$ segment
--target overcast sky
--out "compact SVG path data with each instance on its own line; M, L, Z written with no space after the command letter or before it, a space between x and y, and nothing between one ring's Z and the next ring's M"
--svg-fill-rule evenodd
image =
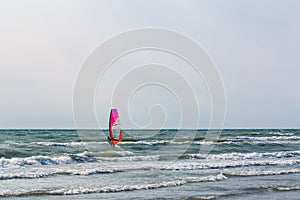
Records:
M192 38L204 47L217 66L224 83L227 97L227 114L225 122L225 128L300 128L300 94L299 90L300 80L300 1L294 0L257 0L241 1L237 0L177 1L146 1L130 0L108 1L101 0L0 0L0 92L1 96L0 111L0 128L75 128L72 107L72 97L74 85L77 76L83 63L95 48L112 36L127 30L144 27L159 27L175 30ZM145 97L154 96L163 96L144 103L148 108L153 104L164 104L171 102L165 109L170 112L167 127L175 127L180 119L176 101L172 101L172 94L154 86L137 94L134 98L138 105L130 104L131 113L134 119L143 127L150 120L139 112L143 109L140 103ZM101 128L106 128L108 114L110 109L109 105L96 104L98 118ZM97 91L96 100L101 102L101 91ZM207 122L209 115L205 109L203 121ZM191 85L196 91L199 86L195 80ZM132 127L127 120L123 121L124 127ZM100 82L98 88L105 87L106 82ZM199 92L198 96L206 95ZM201 128L206 128L204 122Z

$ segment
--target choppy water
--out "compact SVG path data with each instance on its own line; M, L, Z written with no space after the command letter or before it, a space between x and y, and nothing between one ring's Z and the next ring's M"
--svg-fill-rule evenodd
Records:
M124 140L116 147L109 146L106 140L106 131L46 130L1 130L0 135L0 197L22 199L51 199L55 198L76 199L188 199L300 199L300 130L224 130L219 138L206 138L206 131L186 130L182 131L170 130L124 130ZM208 155L205 151L212 148Z

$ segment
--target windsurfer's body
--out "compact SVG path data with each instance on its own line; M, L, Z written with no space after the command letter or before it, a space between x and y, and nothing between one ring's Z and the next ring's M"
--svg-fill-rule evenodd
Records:
M114 146L119 143L122 139L122 129L120 132L119 139L116 139L112 137L108 136L108 141L110 145Z
M115 138L110 138L110 136L108 136L108 141L110 145L114 146L122 140L113 139Z

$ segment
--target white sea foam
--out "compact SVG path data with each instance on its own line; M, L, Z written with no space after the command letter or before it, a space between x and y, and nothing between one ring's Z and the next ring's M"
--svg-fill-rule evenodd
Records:
M95 174L110 173L120 172L121 170L122 169L117 169L113 167L108 168L102 167L96 167L98 168L86 169L75 169L71 168L67 169L61 169L51 168L45 171L46 170L37 171L37 170L25 172L17 172L9 173L1 171L0 174L0 180L13 179L26 179L45 178L50 176L59 175L79 175L86 176Z
M108 143L106 142L31 142L30 144L34 145L47 146L76 146L91 145L96 144L101 145L99 144Z
M80 194L99 193L112 193L126 191L143 190L156 189L166 187L174 187L190 183L205 182L214 181L218 181L228 178L220 173L219 174L202 177L189 177L181 179L151 183L147 184L127 185L114 185L103 187L85 187L71 188L49 189L41 190L19 191L21 190L13 191L5 190L0 192L0 197L7 196L14 196L37 195L76 195Z
M25 143L20 143L13 141L6 141L3 143L11 145L16 145L17 146L27 144Z
M221 196L193 196L191 197L186 198L188 199L203 200L208 200L217 199ZM185 199L184 197L183 199Z
M65 174L78 175L82 175L86 176L95 174L110 173L118 172L122 171L120 169L110 168L95 168L97 169L93 169L77 170L73 170L71 169L63 171L58 171L55 173L60 174Z
M263 170L259 170L261 171L254 170L242 171L226 172L225 174L232 176L260 176L277 175L287 174L296 173L300 173L300 169L299 168L295 168L293 169L281 169Z
M176 163L169 165L165 166L161 166L161 168L159 169L166 170L188 170L209 169L213 169L232 168L242 167L253 166L263 166L276 165L280 166L289 165L296 165L300 163L300 160L294 159L288 159L284 160L278 159L277 160L273 159L262 159L260 160L222 160L208 161L208 162L204 160L203 162L188 162Z
M134 156L134 153L130 151L114 150L108 150L104 151L96 154L100 156L100 157L107 158L105 157L109 158L112 157L110 158L121 157L125 157Z
M142 145L146 146L167 145L184 145L188 144L201 145L211 145L234 144L238 143L261 144L300 144L300 138L297 139L298 136L293 136L292 138L278 139L277 139L270 137L258 137L232 138L228 138L223 140L215 141L204 140L198 141L170 141L166 140L148 141L122 141L121 145L119 146L126 145ZM67 143L51 142L33 142L28 144L30 144L44 146L61 146L72 147L90 145L100 145L107 144L106 140L105 142L71 142ZM10 144L17 145L27 145L24 143L12 143ZM266 138L270 138L271 139L266 139Z
M170 141L166 140L155 140L153 141L123 141L122 144L126 144L139 145L150 145L148 146L158 145L160 144L161 145L170 143Z
M113 162L122 161L158 161L159 159L159 155L153 155L149 156L135 156L119 157L98 157L97 160L106 161L115 161Z
M269 131L269 134L283 136L292 136L295 134L291 132L275 132L271 131L270 133Z
M256 159L244 160L201 160L201 162L193 160L182 160L172 163L165 161L154 162L149 159L149 157L141 158L148 161L139 162L137 158L131 157L138 162L128 162L128 157L124 157L125 162L110 162L110 160L102 160L98 162L94 162L88 165L83 163L74 165L65 165L58 168L54 166L45 167L43 166L37 166L32 168L28 168L28 171L19 171L18 168L14 171L4 170L0 171L0 179L22 179L44 178L56 175L74 175L87 176L97 174L123 172L135 170L178 170L182 171L210 169L220 169L229 170L228 174L235 175L233 174L244 176L271 175L293 173L300 173L300 169L278 169L267 171L245 171L247 172L240 171L243 167L260 166L275 166L279 167L292 166L296 166L300 164L300 160L292 158L282 159L262 159L254 160Z
M53 175L53 173L37 172L27 172L23 173L19 173L7 174L8 173L4 174L0 174L0 180L13 179L28 179L39 178L43 178Z
M258 137L242 136L238 136L234 138L241 139L251 140L260 141L276 140L300 140L300 136L296 136L292 135L293 136L276 136L262 137Z
M296 190L300 190L300 186L282 186L280 187L276 187L275 190L282 191L287 191Z
M221 139L219 138L208 140L193 141L192 139L187 138L183 141L169 140L165 140L143 141L122 141L122 145L144 145L148 146L161 145L166 145L173 144L171 145L194 144L202 145L221 144L230 144L242 142L245 143L252 143L256 144L263 143L267 143L286 144L291 143L300 144L300 136L295 136L294 133L269 132L272 136L265 137L267 136L258 137L260 136L255 137L251 136L241 136L225 138ZM32 144L30 145L51 146L74 146L95 145L106 144L106 141L98 142L93 141L87 142L41 142L21 143L10 141L5 142L11 145L25 145Z
M183 157L191 158L204 159L224 160L237 160L252 159L271 158L284 158L300 156L300 151L285 151L283 152L279 152L261 153L257 152L247 153L238 153L236 152L232 153L212 154L206 154L208 155L200 154L187 154Z
M9 158L0 158L0 167L17 167L29 165L52 165L69 164L71 163L84 161L90 159L92 155L91 154L87 152L82 152L84 153L74 154L66 154L58 156L40 156L42 155L22 158L16 157L8 159Z

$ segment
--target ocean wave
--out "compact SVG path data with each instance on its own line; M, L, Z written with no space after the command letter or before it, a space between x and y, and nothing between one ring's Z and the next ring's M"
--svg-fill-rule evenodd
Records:
M123 157L133 157L136 155L133 152L129 151L121 150L120 148L118 149L109 149L104 151L93 153L95 159L100 160L111 160L115 159L117 160Z
M300 144L300 140L287 140L279 141L281 140L275 141L275 140L273 141L257 141L245 142L245 144L249 144L256 145L264 144L279 145L290 145L294 144L292 145Z
M158 140L148 141L144 140L138 141L132 140L125 140L120 143L120 145L136 145L153 146L158 145L177 144L183 144L190 143L193 141L184 141L180 142L169 140ZM108 144L107 141L102 141L104 142L35 142L27 143L32 145L47 146L71 146L69 147L75 146L94 145ZM12 142L9 144L16 145L22 145L25 143L20 143Z
M51 165L68 164L82 162L89 162L94 161L94 158L93 158L91 153L87 152L82 152L84 153L72 154L65 154L58 156L40 156L42 155L28 157L22 158L18 157L10 158L11 159L5 158L0 158L0 167L5 167L3 168L10 167L19 167L29 165Z
M154 155L144 156L134 155L134 153L130 151L106 151L94 154L86 151L85 152L76 154L65 154L53 156L42 156L42 155L26 157L0 158L0 168L10 168L26 166L33 165L59 165L79 163L89 162L104 161L118 162L121 161L159 161L159 155Z
M168 140L156 140L152 141L125 141L121 143L124 144L139 145L145 145L149 146L158 145L165 145L170 143L172 141Z
M274 185L276 186L263 186L251 188L248 188L248 190L268 190L266 191L274 190L278 192L283 192L287 191L300 190L300 186L295 185L287 186L278 186Z
M193 141L192 144L203 145L208 145L215 144L213 145L233 144L300 144L300 136L295 136L291 135L289 136L280 136L262 137L242 136L232 137L216 139L209 140Z
M241 143L258 144L262 143L275 144L289 144L291 143L296 144L300 144L300 136L296 136L292 133L270 132L271 136L242 136L219 138L214 138L206 139L202 137L198 138L183 138L183 140L139 140L141 141L123 139L125 140L120 143L120 146L125 145L142 145L146 146L167 145L181 145L192 144L196 145L229 144ZM7 144L17 146L31 145L46 146L61 146L72 147L90 145L98 145L107 144L107 141L93 141L85 142L81 141L69 142L51 142L39 141L27 143L20 143L12 141L6 141Z
M98 145L103 144L108 142L31 142L30 144L34 145L47 146L82 146L87 145L98 144L100 144Z
M191 158L200 159L205 159L224 160L236 160L253 159L272 158L288 158L293 157L300 156L300 151L286 151L282 152L274 152L266 153L268 152L262 153L257 152L249 153L238 153L236 152L232 153L212 154L206 154L208 155L200 154L186 154L182 156L182 158L186 158L193 159Z
M112 168L96 168L94 169L57 169L52 171L44 172L37 172L39 171L31 172L23 172L7 174L8 173L1 174L0 172L0 180L15 179L29 179L44 178L56 175L76 175L87 176L96 174L111 173L121 172L121 170L120 169Z
M265 136L261 137L257 137L243 136L238 136L232 139L239 139L261 141L276 140L300 140L300 136L296 136L292 135L293 136L275 136L263 137Z
M0 192L0 197L17 196L41 195L75 195L95 193L111 193L127 191L144 190L155 189L167 187L174 187L183 185L191 183L206 182L219 181L228 178L221 173L217 174L203 177L189 177L181 179L151 183L147 184L127 185L115 185L103 187L85 187L71 188L49 189L41 190L19 191L21 190L13 191L5 190Z
M105 173L113 173L141 170L151 171L156 170L171 170L182 171L199 170L222 169L225 175L232 176L255 176L274 175L294 173L300 173L300 169L280 169L256 171L246 170L248 171L240 171L243 167L262 166L277 166L281 168L288 166L290 167L300 165L300 160L296 160L291 158L286 160L273 160L275 159L267 160L266 159L260 160L220 160L196 162L191 160L183 160L172 163L164 161L156 162L151 161L149 157L139 158L132 157L138 162L131 163L127 160L121 164L119 162L113 163L94 162L90 167L84 163L80 164L76 164L76 168L72 165L66 165L59 168L54 167L40 168L28 168L28 171L9 171L0 171L0 180L13 179L25 179L46 178L50 176L61 175L71 175L87 176ZM140 163L138 159L148 160ZM188 181L194 181L192 179ZM155 160L154 156L153 160Z
M272 135L286 136L292 136L295 134L291 132L275 132L272 131L268 133Z
M296 168L292 169L279 169L267 170L255 171L257 170L249 171L245 171L229 172L225 172L223 173L227 176L263 176L276 175L291 174L296 173L300 173L300 169L299 168Z
M219 142L212 141L211 143L214 142L212 143L216 145L221 144L219 145L228 144L300 144L300 136L295 136L291 135L285 136L279 135L281 136L271 136L267 137L263 136L261 137L243 136L231 137L225 138L222 140L217 141ZM192 143L194 144L205 145L205 144L210 141L202 140L204 141L198 141Z
M80 141L76 142L44 142L40 141L34 142L22 142L6 141L5 143L10 145L17 146L30 146L34 145L39 146L52 146L57 147L61 146L66 147L74 147L88 145L94 145L109 144L105 141L101 142L97 141L85 142Z
M277 145L284 144L300 144L300 138L298 139L297 140L294 136L294 139L289 139L287 138L283 140L279 139L277 140L273 138L269 139L254 139L248 138L250 139L243 138L245 139L239 138L224 138L220 139L195 141L191 140L183 141L165 140L145 141L123 141L118 145L121 146L136 146L134 145L141 146L151 146L178 145L208 145L241 144L279 144ZM10 144L21 146L28 145L26 146L33 145L43 146L64 147L74 147L90 145L103 145L108 144L106 141L104 142L67 142L63 143L55 142L32 142L27 144L25 143L12 143ZM264 137L267 138L269 137Z
M193 139L188 139L184 141L172 140L163 140L145 141L137 141L123 142L119 145L125 144L123 145L141 145L148 146L165 145L189 145L193 144L202 145L209 145L217 143L221 143L225 141L227 141L223 138L220 139L216 138L218 139L202 140L201 141L199 140L193 141Z
M30 173L21 173L5 174L0 174L0 180L15 179L28 179L43 178L48 177L53 175L53 173L34 172L34 173L32 172L28 172Z
M121 161L129 161L127 162L132 161L158 161L159 159L159 155L151 155L149 156L135 156L119 157L98 157L97 160L104 161L112 161L116 162Z
M8 141L10 140L4 142L5 144L18 146L22 145L26 145L28 143L20 143L13 141Z
M189 170L210 169L216 169L235 168L240 167L259 166L268 166L272 165L283 166L287 165L291 166L294 165L298 165L300 162L300 160L293 159L283 160L276 160L272 159L268 160L267 159L263 159L261 160L216 160L213 162L193 162L187 163L183 162L183 163L172 164L165 166L160 166L161 171L162 170Z
M222 142L214 143L216 142L204 142L206 141L200 142L195 142L192 144L205 145L220 145L229 144L229 145L234 144L241 145L239 144L245 145L243 144L257 145L264 144L277 145L281 145L300 144L300 140L264 140L266 141L262 140L258 141L253 140L249 140L233 139L227 139L226 141Z
M300 186L282 186L274 188L274 190L283 191L299 190L300 190Z
M193 199L198 200L206 200L219 199L217 198L221 197L221 195L219 196L194 196L183 198L180 199L183 200L189 200Z

